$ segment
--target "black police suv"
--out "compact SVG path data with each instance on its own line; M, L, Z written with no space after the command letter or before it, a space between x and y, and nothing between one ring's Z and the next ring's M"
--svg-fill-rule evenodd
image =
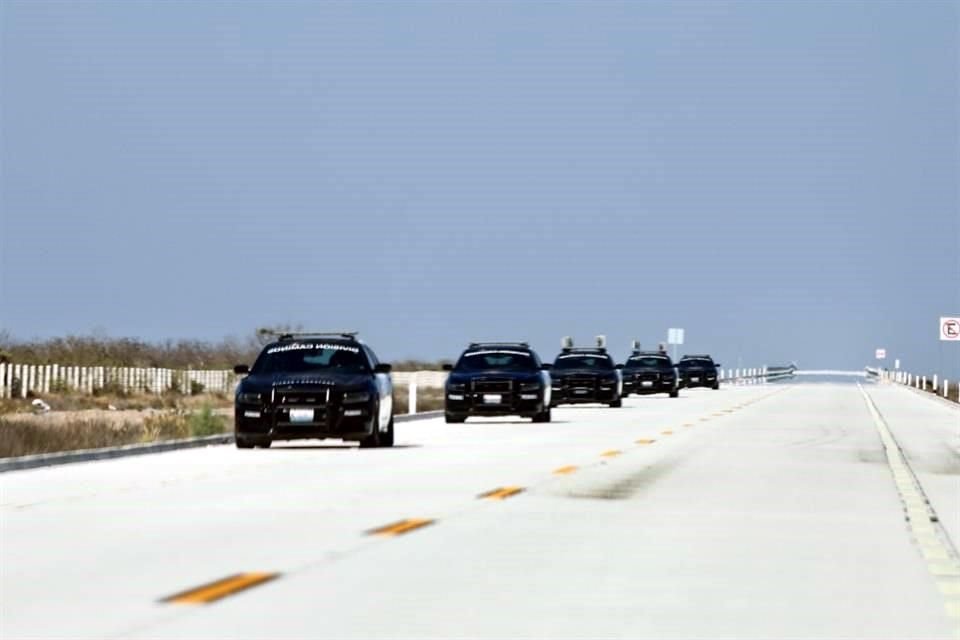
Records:
M715 390L719 389L719 380L718 369L721 365L714 362L710 355L685 355L678 361L677 366L680 376L680 383L682 387L690 388L695 387L708 387Z
M391 366L380 362L370 347L357 339L355 333L282 334L278 340L265 346L251 368L240 364L233 370L239 374L248 374L237 386L235 405L235 435L237 448L269 447L273 441L313 438L336 438L359 442L361 447L391 447L394 442L394 432Z
M649 394L666 393L672 398L678 397L680 385L678 372L668 355L661 351L634 351L628 358L624 365L623 372L623 381L624 397L632 394L645 395Z
M604 347L582 347L564 346L562 351L556 358L550 373L552 381L552 405L588 403L604 403L615 408L622 406L622 380L619 368Z
M445 384L445 417L447 423L463 423L468 416L492 416L515 415L532 418L534 422L551 422L551 380L548 371L550 364L542 364L536 352L525 342L497 342L493 343L471 343L459 358L455 365L444 365L444 369L451 372Z

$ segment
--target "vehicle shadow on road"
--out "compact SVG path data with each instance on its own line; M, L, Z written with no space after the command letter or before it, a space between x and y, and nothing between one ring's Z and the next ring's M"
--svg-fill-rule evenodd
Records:
M308 445L280 445L271 447L269 451L311 450L348 450L359 449L358 444L344 444L330 444L326 445L322 444ZM424 445L418 444L396 444L391 447L380 447L379 450L399 449L420 448Z

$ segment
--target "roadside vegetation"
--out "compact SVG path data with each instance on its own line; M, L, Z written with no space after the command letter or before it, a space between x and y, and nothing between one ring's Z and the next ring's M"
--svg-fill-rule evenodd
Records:
M187 368L204 369L230 369L238 363L252 364L264 344L270 341L277 332L302 330L298 328L281 327L274 329L259 329L246 338L227 338L217 341L189 340L169 340L158 342L149 342L134 338L110 337L95 335L26 340L16 339L7 332L0 331L0 361L39 365L54 364L77 366L112 366L181 369ZM396 371L438 370L443 362L406 359L393 362Z
M417 391L417 412L423 412L439 410L443 409L444 392L443 388L421 387ZM403 415L407 413L409 405L408 390L405 385L394 386L394 410L396 415Z
M960 403L960 389L958 386L957 381L951 381L946 399ZM932 376L929 376L926 381L926 385L922 387L922 390L939 396L944 398L942 388L938 390L933 387Z
M69 414L8 414L0 416L0 457L6 457L143 443L199 436L207 436L227 432L230 422L228 416L218 413L208 405L195 410L150 411L146 413L125 411L114 413L94 410Z

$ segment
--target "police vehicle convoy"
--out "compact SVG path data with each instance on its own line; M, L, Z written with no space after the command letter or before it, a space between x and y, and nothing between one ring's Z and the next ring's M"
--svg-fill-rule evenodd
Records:
M623 378L624 396L627 397L631 394L644 395L662 393L666 393L672 398L677 398L679 394L680 383L678 371L664 349L656 351L642 351L634 340L633 350L624 365L623 372Z
M357 339L355 331L334 333L287 333L263 348L252 367L237 365L234 370L237 374L246 374L237 387L235 403L235 438L237 448L268 447L276 440L335 438L359 442L361 447L389 447L394 445L394 431L391 365L380 362L370 347Z
M551 422L551 387L550 364L542 364L537 354L526 342L476 342L470 344L454 365L444 365L444 370L450 371L445 386L445 418L447 423L462 423L470 416L498 416L515 415L532 418L533 422Z
M623 365L616 364L606 349L604 336L597 336L595 347L575 347L572 338L566 336L562 341L562 351L556 358L550 371L552 382L551 405L590 403L603 403L615 408L622 407L622 379L620 369Z
M688 388L697 387L707 387L715 390L719 389L719 380L718 369L721 365L713 361L710 355L685 355L678 361L677 366L680 376L681 386Z

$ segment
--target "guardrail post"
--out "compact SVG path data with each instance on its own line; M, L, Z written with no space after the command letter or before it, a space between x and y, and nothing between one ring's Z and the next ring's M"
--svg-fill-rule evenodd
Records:
M933 377L933 388L934 392L937 392L939 388L938 383L938 376L936 373Z
M949 395L949 383L947 379L943 379L943 397L948 399Z
M418 372L411 372L408 382L408 414L415 414L417 409L417 380Z

